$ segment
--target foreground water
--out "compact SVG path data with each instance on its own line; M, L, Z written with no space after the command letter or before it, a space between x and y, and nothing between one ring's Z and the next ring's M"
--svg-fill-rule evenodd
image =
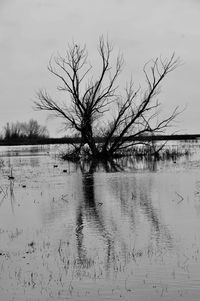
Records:
M116 172L107 172L102 168L97 171L82 170L77 166L59 160L54 154L55 147L1 147L0 152L0 301L13 300L19 301L28 300L136 300L142 301L167 300L200 300L200 150L198 145L189 145L196 152L193 156L183 157L178 160L155 162L134 161L123 163L124 171Z

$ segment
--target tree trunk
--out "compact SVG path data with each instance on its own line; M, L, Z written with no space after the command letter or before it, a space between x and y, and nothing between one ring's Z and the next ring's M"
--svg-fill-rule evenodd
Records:
M99 154L98 147L97 149L96 144L93 136L92 129L91 125L89 124L87 124L83 130L82 128L82 138L85 143L87 143L90 149L92 157L98 156Z

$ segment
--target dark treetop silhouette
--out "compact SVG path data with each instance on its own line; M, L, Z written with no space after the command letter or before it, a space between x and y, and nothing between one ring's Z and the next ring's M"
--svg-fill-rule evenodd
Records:
M8 123L4 126L3 131L3 138L5 142L18 142L23 141L21 142L33 141L39 138L42 139L48 138L49 136L48 130L47 130L46 126L43 126L39 124L36 120L30 118L29 122L22 122Z
M92 67L88 62L88 55L85 47L75 44L70 45L64 56L58 55L49 61L48 70L60 80L62 85L57 87L59 91L65 92L68 97L65 103L58 102L51 97L46 90L40 90L37 94L38 100L34 102L36 109L50 111L55 116L60 117L64 120L65 128L75 135L79 135L81 139L80 144L75 146L75 152L78 157L87 149L87 154L94 158L113 158L120 155L136 143L130 139L130 136L136 138L142 135L153 135L157 133L164 133L166 129L170 126L179 113L178 107L175 107L168 117L159 119L160 115L160 103L154 98L159 92L159 86L168 73L172 72L180 63L173 53L169 59L157 58L145 64L143 70L147 82L147 86L145 90L135 89L131 79L129 83L124 90L123 94L118 93L119 89L117 84L118 78L122 70L123 62L123 57L119 54L116 59L113 67L111 67L111 56L113 48L110 42L100 36L98 47L101 63L101 68L100 72L95 79L90 75L92 71ZM101 137L100 143L95 137Z

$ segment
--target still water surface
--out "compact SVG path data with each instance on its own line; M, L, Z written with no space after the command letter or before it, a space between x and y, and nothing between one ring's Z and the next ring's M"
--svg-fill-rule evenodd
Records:
M0 152L0 301L13 300L19 301L28 300L137 300L141 301L168 300L200 300L200 151L199 144L181 145L195 151L193 155L174 160L157 162L133 161L123 162L124 170L107 172L101 167L97 171L87 168L83 169L71 163L63 162L55 156L56 146L14 147L1 147ZM12 172L14 179L8 179Z

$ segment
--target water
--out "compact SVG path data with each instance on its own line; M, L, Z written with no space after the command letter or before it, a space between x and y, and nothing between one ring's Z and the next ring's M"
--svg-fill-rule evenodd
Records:
M187 147L195 153L191 156L183 157L175 161L147 162L140 160L122 161L123 170L114 173L115 168L110 166L111 173L100 167L95 171L90 166L81 167L61 161L55 155L57 146L11 147L1 147L0 153L0 301L13 300L125 300L199 300L200 296L200 167L199 144L185 144L181 148ZM14 179L8 179L12 172Z

